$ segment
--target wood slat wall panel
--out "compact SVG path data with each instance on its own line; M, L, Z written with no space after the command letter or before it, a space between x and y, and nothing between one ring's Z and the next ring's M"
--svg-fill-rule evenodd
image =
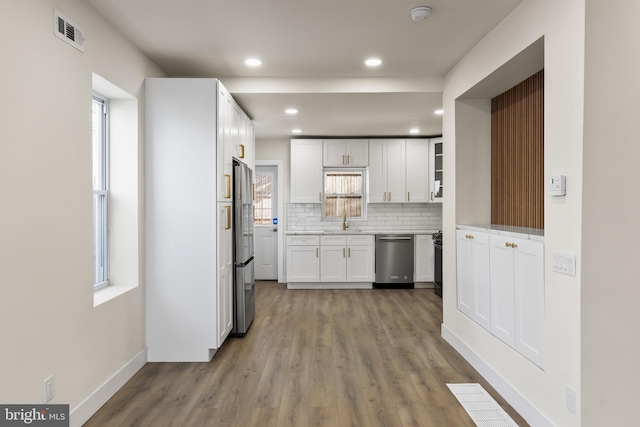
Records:
M544 229L544 69L511 89L492 99L492 160L491 216L492 223L506 225Z

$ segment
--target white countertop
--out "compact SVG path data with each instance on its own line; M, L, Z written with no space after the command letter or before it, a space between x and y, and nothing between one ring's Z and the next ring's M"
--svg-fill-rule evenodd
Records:
M370 230L348 229L346 230L289 230L285 231L285 235L321 235L360 234L376 235L379 234L412 234L414 235L431 234L439 230Z
M540 229L492 224L458 224L457 229L483 232L527 239L544 242L544 229Z

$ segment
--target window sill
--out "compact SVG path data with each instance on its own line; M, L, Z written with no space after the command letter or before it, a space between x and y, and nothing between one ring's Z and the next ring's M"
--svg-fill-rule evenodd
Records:
M98 290L94 292L94 307L96 307L120 296L138 287L137 285L111 285L104 288Z

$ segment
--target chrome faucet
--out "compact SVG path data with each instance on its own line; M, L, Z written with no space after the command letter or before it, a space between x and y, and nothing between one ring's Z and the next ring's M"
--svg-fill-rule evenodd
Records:
M343 220L342 229L345 230L349 227L347 223L346 207L343 211Z

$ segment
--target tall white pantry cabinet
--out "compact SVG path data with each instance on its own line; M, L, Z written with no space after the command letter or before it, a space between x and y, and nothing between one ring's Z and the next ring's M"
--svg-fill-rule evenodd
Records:
M243 112L239 115L237 106L229 93L217 79L162 78L145 81L146 108L146 322L148 361L164 361L205 362L210 360L229 334L233 324L232 200L231 196L232 158L253 152L255 145L251 123Z

